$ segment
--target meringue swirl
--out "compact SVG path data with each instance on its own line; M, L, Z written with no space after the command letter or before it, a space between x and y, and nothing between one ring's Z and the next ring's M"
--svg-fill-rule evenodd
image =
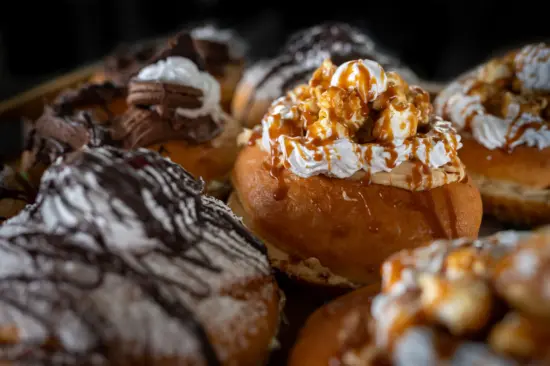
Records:
M467 73L442 91L434 102L436 113L451 120L458 130L471 135L478 143L491 150L501 148L511 151L517 146L523 145L543 149L550 146L550 130L549 126L550 106L550 45L542 44L528 45L499 59L494 59Z
M434 169L448 168L456 172L456 167L462 166L457 156L457 150L461 147L460 138L449 123L433 115L428 93L417 87L408 85L400 76L393 72L386 73L380 64L371 60L357 60L346 62L337 68L327 59L313 75L308 85L301 85L274 101L262 122L260 147L270 154L272 166L286 168L299 177L306 178L321 174L338 178L362 179L366 176L371 180L373 174L392 171L406 162L413 164L412 175L432 174ZM406 188L418 190L433 188L434 182L426 184L424 180L410 178ZM458 174L459 180L464 175Z

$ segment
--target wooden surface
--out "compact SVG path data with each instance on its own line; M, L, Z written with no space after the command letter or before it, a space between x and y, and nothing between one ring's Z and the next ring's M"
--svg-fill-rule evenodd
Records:
M95 63L81 68L57 78L39 85L34 88L13 97L7 100L0 102L0 121L25 117L32 119L38 118L42 112L44 104L55 97L59 92L67 88L73 88L84 82L88 81L93 74L101 70L103 64L99 63Z

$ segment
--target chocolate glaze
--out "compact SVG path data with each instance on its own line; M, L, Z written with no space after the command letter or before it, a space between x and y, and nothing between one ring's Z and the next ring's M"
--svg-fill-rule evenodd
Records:
M277 58L265 64L265 70L261 77L251 81L255 89L255 93L275 99L299 84L306 83L314 70L318 68L325 59L329 58L337 65L355 59L372 59L381 64L385 69L398 71L408 82L416 83L418 81L416 75L396 58L380 50L370 38L359 30L344 23L325 23L298 32L290 37ZM252 92L243 118L246 119L254 101L254 94ZM280 79L278 83L273 84L274 79Z
M220 365L219 360L191 303L215 296L210 285L211 279L222 278L229 265L233 274L244 267L260 276L269 276L270 272L263 245L251 235L224 204L210 197L202 196L203 183L194 179L181 167L148 150L142 149L130 152L108 147L84 150L67 156L64 162L55 164L45 173L36 203L0 227L0 260L3 270L0 276L0 326L15 326L21 339L0 348L0 361L50 365L115 364L125 353L124 344L145 341L136 348L147 356L168 356L157 349L167 342L186 343L181 334L188 334L198 343L201 356L208 365ZM158 339L150 339L148 334L158 334L154 329L176 323L183 331L176 334L167 333ZM111 297L129 289L131 294L122 304L112 303ZM132 307L135 301L146 301L147 309ZM150 313L161 312L160 323L152 321ZM108 292L113 281L119 284L114 293Z

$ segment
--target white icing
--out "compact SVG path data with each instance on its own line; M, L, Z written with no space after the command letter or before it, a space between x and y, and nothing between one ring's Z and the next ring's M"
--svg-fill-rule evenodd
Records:
M543 44L539 44L535 45L529 45L523 48L516 56L515 60L517 77L522 82L522 86L527 90L550 91L550 47Z
M269 136L270 129L275 120L271 115L262 121L263 130L261 144L264 151L270 152L272 143L277 144L277 151L281 151L281 158L289 163L289 169L298 176L305 178L321 174L342 178L347 178L359 171L363 170L372 174L383 171L389 172L394 168L404 162L415 158L433 168L440 167L450 162L452 158L452 151L456 151L461 147L460 136L456 135L449 122L435 119L432 124L431 129L426 135L418 136L405 140L393 140L393 146L386 146L374 143L366 144L360 144L353 142L345 136L340 137L332 143L322 146L311 146L305 143L301 139L282 135L272 142ZM393 153L396 157L394 165L388 165ZM369 149L370 160L364 159ZM414 152L413 143L418 144L418 148ZM292 151L288 151L286 146L292 146ZM289 109L285 113L293 113Z
M403 140L416 135L418 122L416 115L416 108L409 103L406 108L402 110L398 109L391 102L388 107L383 111L381 116L375 123L372 136L382 141L392 142L394 140Z
M537 272L539 265L539 259L537 253L532 250L528 249L524 249L518 253L514 257L514 269L517 270L517 273L526 278L532 278Z
M397 341L393 355L393 362L395 366L434 366L439 364L438 352L435 347L433 333L430 329L418 327L416 328L412 328L406 331L401 338Z
M339 66L332 77L330 85L343 88L349 87L357 90L362 99L366 103L375 100L379 95L386 91L387 87L387 77L381 65L375 61L369 60L359 60L355 61L349 61ZM370 79L366 83L360 82L364 77L365 74L370 75ZM350 69L350 64L353 71L346 75L348 77L344 78L341 76ZM370 82L374 79L374 83Z
M99 268L73 256L59 258L42 255L31 256L26 250L33 248L48 250L82 250L90 256L98 254L121 257L137 274L162 280L152 282L155 288L175 302L190 308L205 323L214 313L216 329L233 335L244 334L244 327L252 318L265 316L266 308L261 302L250 307L244 303L221 294L233 285L246 282L260 275L269 276L270 269L266 256L247 241L237 230L213 224L215 211L236 219L225 204L213 198L200 195L200 188L178 165L170 164L163 171L147 166L138 171L128 167L124 160L135 153L161 160L159 155L144 149L129 153L114 149L85 149L85 154L93 154L97 165L94 172L80 170L80 166L58 162L44 173L37 203L0 226L0 278L5 285L0 306L0 327L16 326L20 342L44 342L49 335L44 327L30 316L7 304L5 296L10 296L15 303L23 304L49 323L63 346L70 352L85 352L97 345L98 339L92 326L96 326L121 354L146 354L153 357L166 357L182 355L200 360L201 348L189 325L168 313L144 291L132 276L106 269L103 281L90 290L81 290L77 286L59 285L47 278L61 279L61 283L76 282L92 285L99 276ZM177 234L187 240L198 239L186 253L188 257L207 262L219 271L210 271L190 261L180 259L169 252L183 250L184 243L162 243L144 230L143 217L137 217L133 209L99 184L96 173L106 174L120 174L121 186L129 175L138 176L143 185L137 189L127 186L124 193L133 195L133 200L144 204L153 219L160 223L156 230ZM80 314L98 314L107 324L85 322ZM24 276L35 276L43 281L26 284L9 278ZM105 248L93 237L90 228L99 228ZM61 235L59 241L45 240L42 234ZM200 227L197 223L199 210L206 219ZM203 294L202 298L191 295L181 287ZM243 325L240 332L235 333L233 321ZM222 357L228 352L222 345L216 348ZM33 233L39 233L33 240L22 237ZM76 308L67 307L67 301L74 301ZM57 188L63 195L52 192L51 187ZM191 194L182 191L182 186L189 191L195 191ZM156 189L150 191L145 183ZM29 210L35 211L30 219Z
M206 72L200 71L197 66L190 60L184 57L174 56L145 67L137 75L136 80L143 81L150 81L166 83L170 83L192 87L202 92L202 107L195 109L178 108L177 113L188 118L197 118L201 116L210 115L217 116L220 112L220 101L221 97L220 86L217 80L212 76Z
M437 114L450 119L459 130L469 130L474 139L488 149L507 148L512 149L517 146L523 145L543 149L550 146L550 129L545 121L538 117L527 113L520 114L520 106L516 103L511 103L504 118L497 117L488 113L483 105L479 95L468 95L478 79L490 82L507 75L500 65L493 74L489 75L484 65L468 73L458 80L452 83L440 93L433 103ZM550 90L550 48L529 45L522 49L516 56L516 75L523 83L523 87L528 90Z

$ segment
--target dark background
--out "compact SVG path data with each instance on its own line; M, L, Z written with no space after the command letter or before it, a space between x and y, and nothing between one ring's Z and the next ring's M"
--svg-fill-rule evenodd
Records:
M434 80L445 81L493 54L525 42L550 39L550 17L548 1L458 1L414 1L400 2L383 0L354 2L341 0L322 2L271 0L252 1L222 0L134 0L74 0L33 2L18 0L11 0L0 13L0 99L5 99L38 83L79 66L99 59L121 42L129 42L166 34L188 24L205 19L217 19L221 26L233 27L249 41L252 59L273 55L288 35L297 29L324 21L346 21L365 29L387 49L400 57L423 77Z

